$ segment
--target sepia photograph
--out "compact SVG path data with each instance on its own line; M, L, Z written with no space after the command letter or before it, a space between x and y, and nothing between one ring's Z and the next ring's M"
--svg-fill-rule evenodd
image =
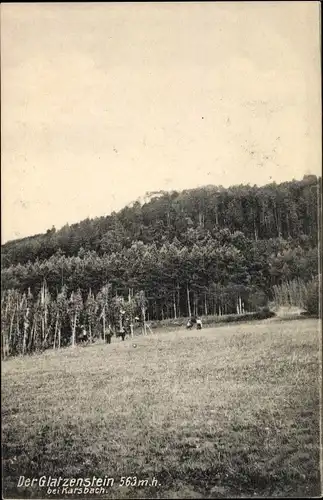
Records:
M1 3L1 245L2 499L86 500L264 498L320 498L322 494L322 324L321 320L322 156L321 52L320 1L293 1L171 2L33 2Z

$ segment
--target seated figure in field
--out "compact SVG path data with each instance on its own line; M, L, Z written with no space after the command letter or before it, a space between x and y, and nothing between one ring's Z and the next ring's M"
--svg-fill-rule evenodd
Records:
M79 338L79 342L83 344L88 342L89 340L89 338L86 329L85 325L81 325L79 329L79 333L78 338Z
M196 322L196 320L195 316L191 316L188 320L186 327L187 329L191 329Z

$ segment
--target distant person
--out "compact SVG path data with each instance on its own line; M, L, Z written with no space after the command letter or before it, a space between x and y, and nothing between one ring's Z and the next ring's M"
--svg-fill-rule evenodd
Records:
M202 328L202 320L199 318L197 318L196 321L196 328L199 330L203 329Z
M107 344L111 344L111 340L114 333L114 332L110 323L108 326L108 332L106 334L105 340Z
M119 336L121 336L123 342L125 340L126 332L124 327L122 326L119 332Z
M88 338L88 337L85 326L83 325L82 324L81 329L80 342L84 344L85 343L87 343L89 339Z
M194 324L194 321L193 323L192 318L189 318L186 326L187 329L192 329L192 328Z

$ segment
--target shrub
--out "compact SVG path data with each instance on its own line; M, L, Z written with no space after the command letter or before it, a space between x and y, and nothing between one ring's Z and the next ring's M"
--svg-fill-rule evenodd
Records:
M320 289L320 285L318 276L313 279L307 284L307 289L304 307L307 313L312 316L318 317L319 315L319 311Z
M272 310L271 312L268 308L264 308L264 309L255 313L253 313L252 318L255 319L265 319L270 318L276 316L276 315Z

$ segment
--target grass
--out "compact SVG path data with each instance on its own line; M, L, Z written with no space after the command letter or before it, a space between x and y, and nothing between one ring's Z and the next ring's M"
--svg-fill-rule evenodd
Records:
M18 476L114 477L116 483L103 498L216 498L253 496L315 496L320 494L319 460L319 324L317 320L306 319L296 322L275 320L221 326L201 330L165 332L135 339L137 347L133 347L131 341L64 349L60 352L47 351L41 355L11 359L3 363L3 379L2 387L4 498L46 497L46 488L17 488ZM136 476L139 480L157 478L158 486L121 487L117 484L121 476Z

